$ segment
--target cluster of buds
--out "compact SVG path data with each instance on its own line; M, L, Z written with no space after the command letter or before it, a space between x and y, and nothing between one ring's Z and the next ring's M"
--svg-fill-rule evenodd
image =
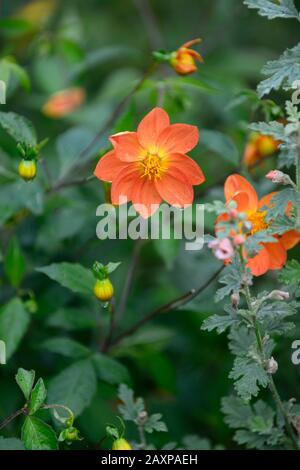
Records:
M110 280L109 275L118 267L120 263L109 263L108 265L104 265L98 262L95 262L92 269L94 275L96 279L93 291L97 299L103 302L107 302L111 300L114 294L114 288L112 283Z
M203 41L199 38L188 41L185 43L175 51L171 52L163 51L155 51L153 55L156 60L160 62L166 62L180 75L188 75L193 73L197 71L197 61L203 63L204 61L202 56L196 51L190 48L192 46L200 43Z
M250 136L247 144L245 149L244 156L243 160L246 167L250 169L265 158L277 152L281 143L275 139L271 136L262 135L256 132L252 132Z

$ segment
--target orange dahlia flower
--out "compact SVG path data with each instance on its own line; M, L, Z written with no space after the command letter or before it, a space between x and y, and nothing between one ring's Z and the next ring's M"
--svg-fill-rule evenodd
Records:
M85 92L82 88L78 87L74 87L64 90L60 91L52 95L42 108L43 113L49 117L55 119L63 117L69 114L79 107L84 102L85 98Z
M187 75L193 73L197 70L196 61L203 63L204 61L202 57L199 53L192 49L190 49L190 46L201 43L201 39L198 38L193 40L189 41L184 44L176 51L172 53L171 58L171 62L170 60L172 66L178 74L183 75Z
M132 201L135 208L144 218L151 216L163 200L176 207L182 207L192 204L194 196L193 186L204 182L205 178L200 168L186 153L193 149L198 144L199 134L197 127L185 124L176 124L170 125L168 114L162 108L155 108L146 115L140 123L136 132L122 132L109 137L114 148L100 159L94 173L96 177L103 181L112 182L111 193L112 204L118 205L124 202Z
M271 136L262 135L254 132L250 136L249 140L246 146L243 159L245 165L248 169L254 166L261 161L266 157L273 154L279 150L280 142L276 140Z
M224 190L226 202L235 201L237 205L237 210L246 214L248 220L252 226L250 234L252 235L259 231L267 229L269 225L266 219L267 212L266 208L271 206L271 200L276 193L270 193L259 200L256 192L252 185L243 177L237 174L228 177L225 183ZM252 258L248 259L244 249L243 255L247 262L247 266L251 271L254 276L264 275L267 271L281 269L287 261L287 250L293 248L300 240L300 233L294 230L292 230L281 236L276 236L278 241L273 243L261 243L262 248L257 255Z

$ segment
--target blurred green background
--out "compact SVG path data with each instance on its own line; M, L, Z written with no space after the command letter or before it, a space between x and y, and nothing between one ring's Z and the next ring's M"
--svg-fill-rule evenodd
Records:
M151 64L151 51L161 49L174 50L190 38L201 37L203 41L199 48L206 61L192 77L182 79L166 66L162 66L132 99L119 120L98 143L97 152L103 152L108 148L107 137L115 131L135 129L138 122L159 100L170 114L172 122L187 122L198 126L203 137L192 155L206 174L206 183L197 189L197 200L203 202L223 197L222 179L239 168L248 134L247 124L264 118L253 93L241 95L246 89L254 90L262 78L260 71L264 64L295 44L299 33L297 22L269 21L248 10L240 0L176 0L170 1L148 0L68 0L46 3L51 13L46 14L46 7L25 21L13 24L7 20L20 15L20 9L30 2L3 0L0 7L1 57L13 55L28 73L31 83L30 91L24 90L15 76L10 80L6 105L1 105L1 111L13 111L29 118L37 129L39 140L49 136L49 142L42 154L50 175L45 173L40 162L38 179L29 185L19 181L15 175L19 160L14 141L0 130L0 207L12 207L11 217L1 222L1 251L4 256L9 241L15 234L26 257L26 276L22 286L35 292L38 309L31 317L30 326L18 349L5 366L1 366L0 417L4 418L22 404L22 398L14 383L14 375L18 367L33 369L48 381L60 371L73 362L74 358L47 351L40 345L48 338L67 336L95 350L107 326L107 311L100 312L96 301L76 296L34 269L60 261L79 262L89 268L96 259L102 262L122 261L121 268L112 276L118 301L133 256L134 241L101 241L96 238L96 206L105 200L102 187L96 179L83 186L74 186L48 194L49 179L53 185L63 176L68 175L73 179L83 176L72 165L72 150L66 132L72 128L81 145L102 128L115 106L130 90ZM203 319L223 309L212 300L217 287L215 282L199 297L182 309L159 318L111 352L129 369L130 384L137 395L144 397L150 410L162 413L169 429L168 435L153 435L153 443L159 447L170 441L182 442L184 436L194 434L209 438L214 445L219 444L232 449L232 434L223 422L220 406L221 397L230 393L232 386L227 378L232 362L225 337L199 331ZM189 289L199 287L218 269L219 264L208 251L186 252L180 242L150 242L143 244L121 328L126 328L148 312ZM99 380L96 394L76 422L85 440L78 446L91 448L103 438L106 423L113 421L116 414L116 387ZM74 85L86 89L86 101L78 110L63 119L51 121L40 110L52 93ZM281 366L278 376L279 386L284 396L299 395L299 371L290 361L292 339L282 340L276 352ZM5 304L13 294L1 264L0 302ZM266 173L264 167L250 175L261 194L272 188L262 177ZM85 170L87 177L91 173L100 154L90 156ZM82 325L61 313L70 308L74 309L74 316L83 317ZM257 282L257 287L276 282L276 275L272 274ZM17 421L5 431L6 435L16 435L19 426ZM213 231L213 217L206 214L206 232ZM280 106L284 96L272 96ZM206 131L222 132L210 138ZM29 215L22 217L23 208L29 209Z

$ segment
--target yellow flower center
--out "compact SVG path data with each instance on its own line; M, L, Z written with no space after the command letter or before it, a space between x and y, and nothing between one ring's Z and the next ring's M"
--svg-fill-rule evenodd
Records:
M267 211L250 211L247 213L247 217L248 221L252 224L251 236L252 235L259 231L267 229L269 225L266 221L265 219Z
M148 177L149 180L161 178L161 176L164 170L165 169L161 158L156 154L150 154L148 153L146 157L141 163L142 177Z

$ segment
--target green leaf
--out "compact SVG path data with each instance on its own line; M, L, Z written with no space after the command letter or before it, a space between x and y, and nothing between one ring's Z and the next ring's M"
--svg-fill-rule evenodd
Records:
M4 264L4 269L6 274L12 285L16 288L20 286L25 270L25 259L17 239L15 236L10 242L6 254Z
M30 89L30 80L28 75L25 69L18 64L14 62L10 61L8 61L8 65L9 69L13 75L15 75L21 85L25 90L29 91Z
M268 211L267 218L268 221L276 220L276 219L285 215L287 208L289 204L296 208L300 208L300 195L297 191L292 188L287 188L280 191L273 196L270 202L271 206Z
M244 402L239 398L234 396L230 396L222 399L222 405L221 409L225 416L225 422L230 428L237 429L245 426L248 421L252 418L253 414L250 406Z
M234 379L235 383L234 385L236 390L238 394L242 399L246 401L250 400L252 396L257 396L260 389L260 387L266 388L269 382L267 373L261 365L249 358L245 357L237 357L234 362L233 368L229 376L230 378Z
M54 353L60 354L67 357L71 357L76 359L80 358L85 357L90 354L90 350L80 343L70 338L66 338L60 337L62 338L51 338L41 343L40 347Z
M35 146L37 143L37 139L35 131L30 121L26 118L12 112L0 112L0 124L7 133L17 142L25 143L29 145Z
M168 432L168 429L165 423L161 420L162 416L160 413L156 413L149 416L145 423L145 431L148 433L152 433L153 431L160 432Z
M228 266L226 266L222 274L219 279L219 283L225 285L217 291L216 296L216 300L217 302L230 295L231 293L238 292L240 289L243 277L243 274L241 264L237 256L236 256Z
M222 333L231 326L238 321L235 317L228 314L229 315L213 315L206 319L203 323L201 328L202 330L210 332L216 329L218 334Z
M0 451L11 450L25 450L24 446L21 440L16 438L5 438L1 436L0 437Z
M286 265L279 273L279 281L284 284L287 285L298 285L300 281L300 263L296 260L290 260Z
M73 412L77 416L81 414L84 409L88 407L96 391L96 376L92 361L86 359L75 363L63 370L50 381L48 392L48 403L53 403L68 406Z
M293 88L293 83L300 78L300 43L292 49L288 49L276 60L268 62L262 70L263 75L269 76L269 78L261 82L258 87L258 93L260 97L270 93L273 89L277 90L282 87L286 90Z
M233 165L237 165L239 161L239 154L237 148L234 143L229 137L222 133L217 131L206 130L202 130L201 135L201 139L202 145L211 151L217 154L227 161Z
M120 400L124 403L118 407L121 414L124 420L136 422L138 417L141 412L145 411L144 399L140 398L134 398L134 393L126 384L121 384L119 388L118 396Z
M43 273L53 280L56 281L65 287L76 293L88 295L92 295L93 291L93 287L95 283L95 280L91 270L85 268L81 265L64 262L62 263L52 264L48 266L37 268L37 272L38 271Z
M114 359L102 354L98 353L93 356L93 360L95 367L97 373L100 380L102 380L111 384L119 384L123 382L129 382L129 375L127 369L120 363Z
M7 360L11 357L18 347L23 337L27 330L29 323L29 316L22 303L19 299L15 298L8 303L0 310L0 337L6 344L6 356Z
M22 391L27 401L28 401L31 393L32 388L34 383L35 375L35 371L33 370L28 371L22 368L19 368L17 373L15 377L15 379L18 385Z
M31 394L30 402L29 407L29 415L33 415L42 405L45 402L47 394L47 390L46 390L44 382L42 378L40 378L37 382L32 391Z
M174 239L170 238L172 239L161 239L153 240L154 245L157 252L160 256L166 265L168 270L172 268L179 253L180 248L181 244L181 240Z
M116 270L121 264L121 262L109 262L105 267L108 274L110 274Z
M294 18L299 19L299 14L296 8L293 0L280 0L276 1L270 0L245 0L244 3L246 5L250 8L259 10L258 12L261 16L265 16L269 19L280 18Z
M74 330L82 330L87 329L96 328L97 324L97 320L95 315L91 312L89 310L85 311L81 309L71 308L64 308L60 309L50 316L47 322L48 326L60 328L71 331Z
M24 423L22 427L22 440L26 449L29 450L58 450L58 446L57 437L52 427L47 424L38 418L31 416L27 416Z

